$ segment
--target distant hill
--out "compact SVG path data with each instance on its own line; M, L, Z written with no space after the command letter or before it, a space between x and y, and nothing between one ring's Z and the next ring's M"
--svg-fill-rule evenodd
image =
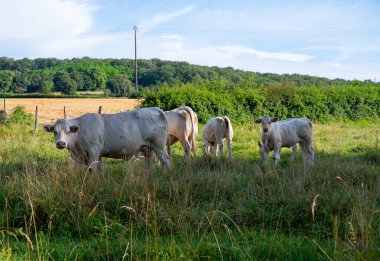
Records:
M134 59L95 59L87 57L61 60L55 58L21 59L17 60L5 57L0 57L0 88L13 93L33 93L37 92L47 94L58 91L64 94L74 94L79 91L105 90L105 94L116 96L132 96L134 91ZM332 80L327 78L296 74L282 74L249 72L228 67L224 68L193 65L186 62L170 61L165 61L157 59L146 60L138 59L138 82L141 89L165 83L171 87L185 83L194 83L206 81L214 81L221 82L227 85L241 85L259 87L273 85L299 87L322 86L333 86L350 84L361 81L350 81L339 79ZM371 79L364 82L372 84Z

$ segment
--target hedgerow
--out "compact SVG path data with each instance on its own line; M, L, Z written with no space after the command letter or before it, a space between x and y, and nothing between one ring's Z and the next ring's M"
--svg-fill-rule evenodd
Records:
M153 91L147 91L144 96L145 100L142 106L145 107L158 106L165 110L169 110L180 106L187 105L193 108L198 114L200 122L206 122L209 118L223 115L227 115L236 122L244 122L266 114L282 118L307 117L314 121L323 122L334 119L346 119L355 121L361 119L380 119L380 87L373 85L368 85L364 84L358 85L318 87L293 87L273 86L258 88L240 86L238 87L225 86L221 85L219 88L211 87L208 84L198 85L191 83L173 87L163 86Z

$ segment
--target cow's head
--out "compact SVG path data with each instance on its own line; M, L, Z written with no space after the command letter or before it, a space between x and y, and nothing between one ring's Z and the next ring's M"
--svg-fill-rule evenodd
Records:
M72 125L66 120L59 120L53 125L45 125L43 129L47 132L54 132L55 141L57 149L63 149L67 147L72 141L74 137L72 136L74 135L78 132L80 128L76 125Z
M269 155L269 151L268 147L261 144L259 140L258 143L258 144L262 160L265 162L269 161L268 160Z
M271 123L278 121L279 119L278 117L272 118L269 116L266 115L260 119L255 120L256 125L257 124L261 123L262 125L262 131L265 133L270 133L271 127L272 129Z

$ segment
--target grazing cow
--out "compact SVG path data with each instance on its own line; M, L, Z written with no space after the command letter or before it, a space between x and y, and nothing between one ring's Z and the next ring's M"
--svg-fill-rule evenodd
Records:
M231 144L233 136L233 131L232 126L230 120L227 116L221 116L223 117L218 117L210 119L205 125L202 132L204 143L205 152L207 155L210 154L210 147L213 152L215 156L219 153L220 157L224 156L223 155L223 139L226 138L227 147L228 151L229 159L232 159L232 149Z
M180 142L185 152L185 158L188 159L190 158L190 152L191 150L195 156L196 152L196 136L198 132L198 119L197 115L189 106L183 106L169 111L165 111L165 113L168 123L170 146L178 141Z
M89 113L73 119L63 119L59 120L53 125L44 125L45 131L50 132L54 131L56 147L59 149L67 148L70 152L72 157L76 162L89 165L90 170L96 170L98 164L102 170L101 157L118 158L127 160L142 151L147 160L148 168L150 173L155 154L164 166L169 166L170 162L169 157L165 150L165 145L168 139L168 124L164 113L159 107L153 108L144 108L112 114L99 114Z
M266 164L268 161L269 152L273 150L273 158L276 164L279 162L281 149L283 147L292 147L292 159L295 158L297 142L299 143L301 150L304 162L314 163L313 134L313 129L312 122L306 118L297 118L278 121L278 118L272 118L266 115L262 118L255 121L256 124L262 123L262 132L261 137L263 145L259 141L258 143L262 157Z

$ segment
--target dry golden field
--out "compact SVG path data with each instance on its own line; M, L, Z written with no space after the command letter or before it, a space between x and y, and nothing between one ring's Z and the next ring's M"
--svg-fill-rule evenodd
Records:
M6 111L13 110L16 106L21 105L25 107L26 111L34 115L36 106L39 106L39 123L52 123L56 120L63 117L64 106L66 106L67 118L73 118L83 114L91 112L97 114L99 106L103 106L102 113L114 113L123 110L129 110L135 108L140 104L142 100L138 99L114 98L8 98L6 101Z

